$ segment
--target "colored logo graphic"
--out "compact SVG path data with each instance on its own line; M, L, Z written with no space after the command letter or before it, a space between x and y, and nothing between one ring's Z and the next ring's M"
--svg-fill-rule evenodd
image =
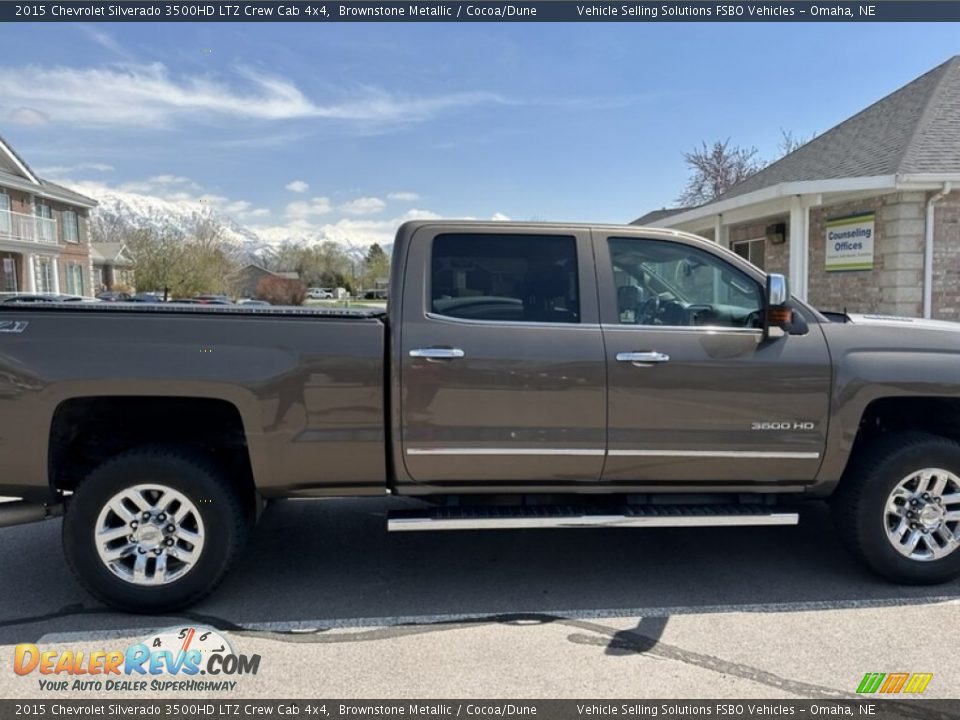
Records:
M14 672L21 677L37 673L40 677L40 688L54 690L161 690L233 690L237 682L223 678L258 674L261 656L238 654L226 638L215 630L203 627L184 627L163 630L125 648L107 648L89 652L67 649L42 650L32 643L18 644L14 651ZM185 677L180 683L163 682L162 677ZM53 679L72 675L73 681ZM207 676L201 682L196 676ZM117 676L131 678L121 681Z
M860 694L871 694L875 693L892 694L906 693L913 694L920 694L924 692L933 677L933 673L866 673L856 691Z

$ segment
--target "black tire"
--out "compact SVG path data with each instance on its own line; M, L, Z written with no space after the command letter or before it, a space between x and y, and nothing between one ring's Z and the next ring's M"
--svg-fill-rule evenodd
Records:
M945 438L917 432L904 432L884 436L859 448L831 501L835 525L849 550L878 574L896 583L916 585L944 583L960 576L960 548L937 560L915 560L899 553L888 540L884 524L884 509L889 495L900 482L913 472L926 468L937 467L960 476L960 445Z
M223 476L217 467L202 455L171 447L145 447L131 450L112 458L94 469L80 485L70 500L64 519L62 536L65 555L71 569L81 584L94 596L109 606L125 611L140 613L158 613L179 609L193 604L214 590L238 558L248 538L250 513L244 508L237 491ZM98 517L105 504L118 493L140 483L155 483L167 486L183 494L196 506L205 527L203 548L194 566L180 578L155 586L136 585L115 575L99 557L94 537Z

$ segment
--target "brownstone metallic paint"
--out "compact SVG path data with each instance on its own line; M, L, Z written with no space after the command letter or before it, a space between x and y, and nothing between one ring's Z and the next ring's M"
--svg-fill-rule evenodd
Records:
M833 324L798 300L793 305L810 323L808 334L758 342L751 334L613 327L616 312L604 257L607 236L637 236L691 244L722 257L760 283L764 275L731 252L688 234L637 227L422 221L401 226L395 245L391 287L403 289L389 301L387 323L373 317L286 316L269 312L103 312L82 308L0 307L0 319L29 319L26 333L0 335L0 491L33 498L47 493L49 425L57 405L70 398L107 395L217 398L234 404L243 420L257 486L267 496L383 493L388 486L402 493L577 491L591 493L631 490L829 493L843 472L864 408L877 397L910 396L958 397L958 334L917 327L897 328ZM406 353L415 346L445 343L444 333L463 332L462 324L427 318L429 240L439 232L570 234L578 239L583 319L581 326L469 327L469 363L438 365L447 382L438 391L448 405L403 407L412 395L404 385L406 374L421 371ZM479 468L476 457L447 458L410 469L403 442L496 445L520 429L525 441L587 448L604 447L606 413L611 412L610 447L776 449L782 445L822 452L822 461L629 459L619 466L592 455L579 459L490 458ZM735 424L774 411L778 416L816 421L815 432L770 440L736 429ZM610 360L618 346L636 351L642 333L679 362L638 371ZM487 406L477 428L494 435L484 439L462 419L451 434L446 419ZM709 410L727 426L711 441L709 422L689 428L689 417L705 419ZM657 410L657 415L630 415L640 403ZM613 382L609 397L605 388L608 372ZM403 427L404 411L416 424Z

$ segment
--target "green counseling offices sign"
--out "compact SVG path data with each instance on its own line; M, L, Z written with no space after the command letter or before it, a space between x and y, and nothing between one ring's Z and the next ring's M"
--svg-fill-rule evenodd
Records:
M826 243L825 270L832 271L872 270L874 266L874 229L875 217L872 213L828 220L825 227Z

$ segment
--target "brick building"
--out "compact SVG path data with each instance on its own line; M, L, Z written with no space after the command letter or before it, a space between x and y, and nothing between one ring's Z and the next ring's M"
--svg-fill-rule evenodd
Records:
M711 202L696 207L653 211L633 223L691 231L718 241L768 271L788 274L793 292L821 309L888 313L907 316L960 320L960 56L956 56L872 105L735 186Z
M97 205L94 200L38 177L4 140L0 137L0 293L21 292L60 293L91 296L94 289L87 218L89 210Z

